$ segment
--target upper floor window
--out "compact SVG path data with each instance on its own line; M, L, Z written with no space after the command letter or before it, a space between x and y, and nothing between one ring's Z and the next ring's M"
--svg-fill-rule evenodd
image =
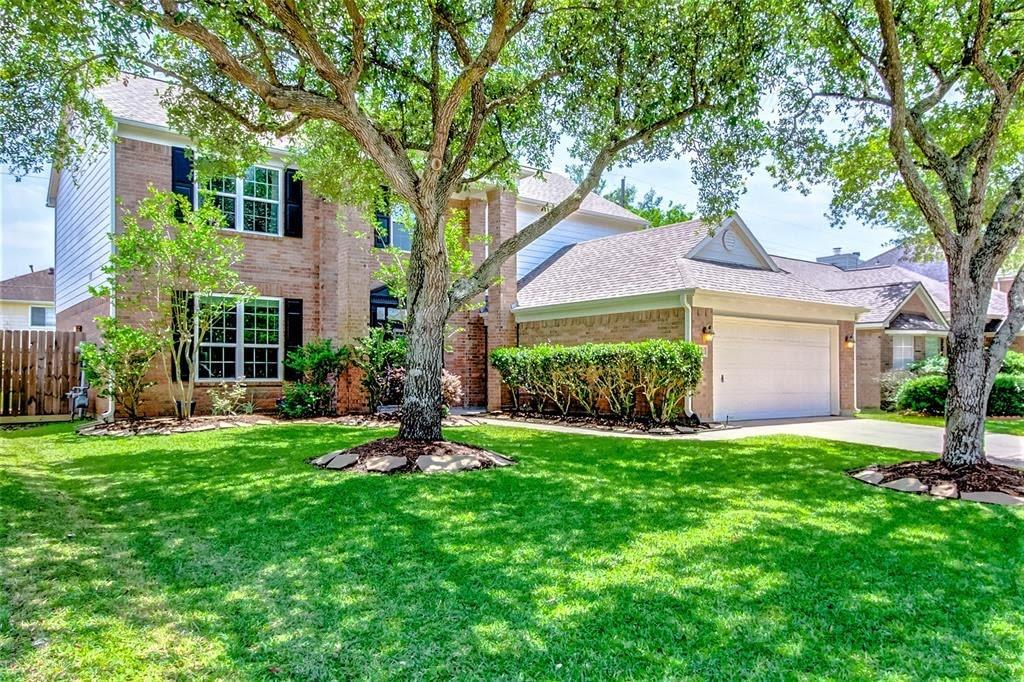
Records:
M914 361L914 337L905 335L894 335L892 339L893 357L893 361L892 365L894 369L905 369L908 365Z
M204 185L203 189L212 194L212 199L217 207L224 213L228 228L242 231L276 235L280 235L281 215L282 173L277 169L258 166L253 166L248 169L243 177L222 176L210 179Z
M199 363L198 378L203 379L229 379L236 378L277 380L281 378L282 344L283 337L281 307L281 300L258 298L227 307L214 322L199 343ZM198 305L212 305L216 300L200 299Z
M410 213L392 205L385 191L385 208L376 212L376 223L374 233L374 247L379 248L384 248L392 246L407 252L411 250L413 218Z

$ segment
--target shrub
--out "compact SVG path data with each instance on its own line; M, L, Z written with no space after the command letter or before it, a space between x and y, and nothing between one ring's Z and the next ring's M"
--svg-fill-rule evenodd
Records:
M1024 416L1024 375L1016 374L1000 373L996 377L988 404L988 414L992 416Z
M899 409L929 414L944 415L947 389L947 377L939 375L928 375L908 380L898 394L896 404ZM991 416L1024 416L1024 376L1001 373L997 375L989 399L987 414Z
M222 382L209 389L208 393L211 403L211 411L213 415L227 415L250 414L254 411L254 404L249 400L247 385L240 379L232 384Z
M406 337L396 336L391 330L381 327L371 328L366 336L358 340L353 356L353 362L362 372L361 384L367 394L368 406L371 412L376 412L388 394L391 383L389 376L391 370L405 366L408 348Z
M915 376L912 372L904 369L893 369L884 372L879 376L880 398L880 405L882 409L887 410L895 409L897 395L899 391L904 384Z
M301 382L317 384L336 382L338 376L346 367L350 361L351 350L347 345L335 348L331 339L315 339L290 352L285 359L285 365L298 374Z
M519 410L522 394L529 395L538 411L554 411L564 416L574 408L593 415L603 406L622 420L635 417L637 394L645 396L651 420L664 423L677 419L682 412L685 397L692 394L701 380L703 353L697 345L683 341L651 340L637 343L585 344L576 346L542 345L494 349L490 356L492 364L512 391L514 407Z
M899 409L927 414L940 415L944 414L947 388L947 380L945 376L939 375L928 375L909 379L900 387L896 395L895 405Z
M946 356L937 355L909 363L906 368L912 374L918 376L937 374L946 375L948 363Z
M346 346L335 348L332 341L328 339L315 339L288 353L284 364L299 375L299 379L285 387L284 394L279 406L279 410L283 416L291 418L334 415L337 408L337 394L336 390L338 378L350 361L351 349Z
M160 347L160 340L148 332L123 324L112 318L103 318L96 320L101 332L102 345L83 343L80 347L80 355L87 381L97 387L99 396L111 398L122 407L129 419L135 421L138 417L138 412L144 390L156 382L146 380L152 361Z
M1000 371L1002 374L1015 375L1019 376L1024 374L1024 353L1008 350L1003 365Z
M441 378L442 401L446 408L463 405L463 391L460 376L443 368ZM400 404L403 398L406 370L402 366L390 369L387 376L387 394L390 404Z
M300 418L314 416L321 416L334 413L336 404L334 386L330 384L295 382L286 386L283 397L278 408L282 416L289 418Z

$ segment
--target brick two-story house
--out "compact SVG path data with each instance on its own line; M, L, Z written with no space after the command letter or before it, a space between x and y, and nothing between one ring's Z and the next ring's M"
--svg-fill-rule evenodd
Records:
M444 364L462 378L467 405L499 409L509 398L486 359L489 349L516 344L633 340L655 337L693 340L705 349L704 380L690 406L701 418L721 420L848 414L859 405L877 405L877 378L884 369L940 349L945 330L943 283L896 266L844 269L830 263L810 263L768 254L738 215L712 227L697 220L648 230L645 220L592 193L577 211L503 265L500 282L489 289L484 308L458 314L452 322L464 330L452 339ZM270 149L270 160L241 177L214 180L215 198L246 250L239 274L260 293L200 347L199 411L206 409L206 387L225 378L244 376L261 408L271 408L285 381L282 359L289 348L318 336L350 344L372 326L401 316L397 303L373 277L378 262L373 249L384 244L408 245L408 233L388 216L379 216L379 229L371 230L357 209L329 204L304 189L284 163L282 150ZM110 252L109 232L119 229L122 212L133 208L151 185L199 200L186 151L190 142L170 129L157 93L168 85L146 78L128 78L97 91L112 113L117 127L109 147L70 177L52 175L49 200L56 209L56 306L58 329L81 327L95 338L94 317L111 313L109 303L88 294ZM490 187L458 195L452 204L465 216L465 232L499 244L574 189L570 180L554 173L523 172L515 192ZM346 376L338 398L341 410L360 410L364 404L356 381ZM165 389L156 385L146 410L166 409ZM483 259L489 246L479 240L470 244L475 262ZM993 296L993 320L1000 315L998 296ZM376 240L355 235L378 233Z

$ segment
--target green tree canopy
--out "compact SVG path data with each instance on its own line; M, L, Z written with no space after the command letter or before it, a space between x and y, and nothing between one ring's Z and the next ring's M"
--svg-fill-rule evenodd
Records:
M692 160L702 213L722 213L734 204L741 175L756 159L765 132L758 120L760 94L785 71L779 40L784 19L777 0L350 0L282 0L205 2L198 0L7 0L0 27L8 38L0 54L0 105L6 111L0 126L0 160L22 170L35 167L49 154L63 167L91 142L102 142L103 107L88 98L87 90L126 71L159 74L176 85L164 95L171 126L191 138L204 159L242 167L263 156L266 142L284 137L308 185L327 199L371 207L384 186L417 217L407 273L410 358L402 431L406 437L439 438L441 340L447 316L491 285L505 260L573 212L608 167L684 154ZM482 181L510 187L523 163L545 168L556 143L563 138L585 171L579 188L501 244L493 244L485 261L469 274L453 280L444 235L444 216L453 195Z
M1007 300L1008 309L988 345L985 338L990 293L996 273L1017 260L1024 228L1024 84L1024 6L1009 0L842 1L816 0L805 7L804 29L792 44L794 76L780 93L783 113L777 136L777 173L784 183L830 179L835 192L831 213L836 222L849 218L896 228L919 256L943 254L949 264L951 317L948 428L945 456L950 464L977 463L982 457L985 401L1007 348L1024 323L1024 271L1019 270Z

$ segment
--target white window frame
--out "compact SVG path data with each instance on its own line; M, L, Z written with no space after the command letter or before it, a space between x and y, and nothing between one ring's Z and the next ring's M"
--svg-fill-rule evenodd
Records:
M914 362L914 337L910 335L892 335L892 365L893 369L905 369L910 363ZM909 349L909 358L905 355Z
M283 379L283 365L285 349L285 326L284 299L279 297L259 296L236 303L236 340L235 344L225 343L202 343L199 337L198 319L194 327L193 336L196 350L197 366L197 383L214 384L244 380L247 384L258 383L280 383ZM278 332L279 344L247 344L244 340L244 307L247 303L256 301L274 301L278 303L279 316ZM199 351L202 346L235 348L235 377L199 377L198 362ZM256 378L244 376L244 357L246 348L274 348L278 349L277 377ZM195 298L195 307L202 305L198 293ZM224 297L224 294L212 294L206 298Z
M51 326L49 320L48 310L47 306L29 305L29 327L46 327ZM43 320L43 324L36 324L32 321L33 313L36 309L42 310Z
M233 196L235 208L235 225L224 228L225 229L249 235L276 237L283 237L284 217L284 184L285 168L266 164L256 164L248 168L258 168L277 172L277 182L278 200L275 202L271 200L244 196L244 176L235 177L235 191ZM246 199L263 203L277 204L277 232L260 232L244 229L244 203ZM211 192L217 196L232 197L230 193L208 190L198 182L194 182L194 208L198 208L201 198L201 194Z

